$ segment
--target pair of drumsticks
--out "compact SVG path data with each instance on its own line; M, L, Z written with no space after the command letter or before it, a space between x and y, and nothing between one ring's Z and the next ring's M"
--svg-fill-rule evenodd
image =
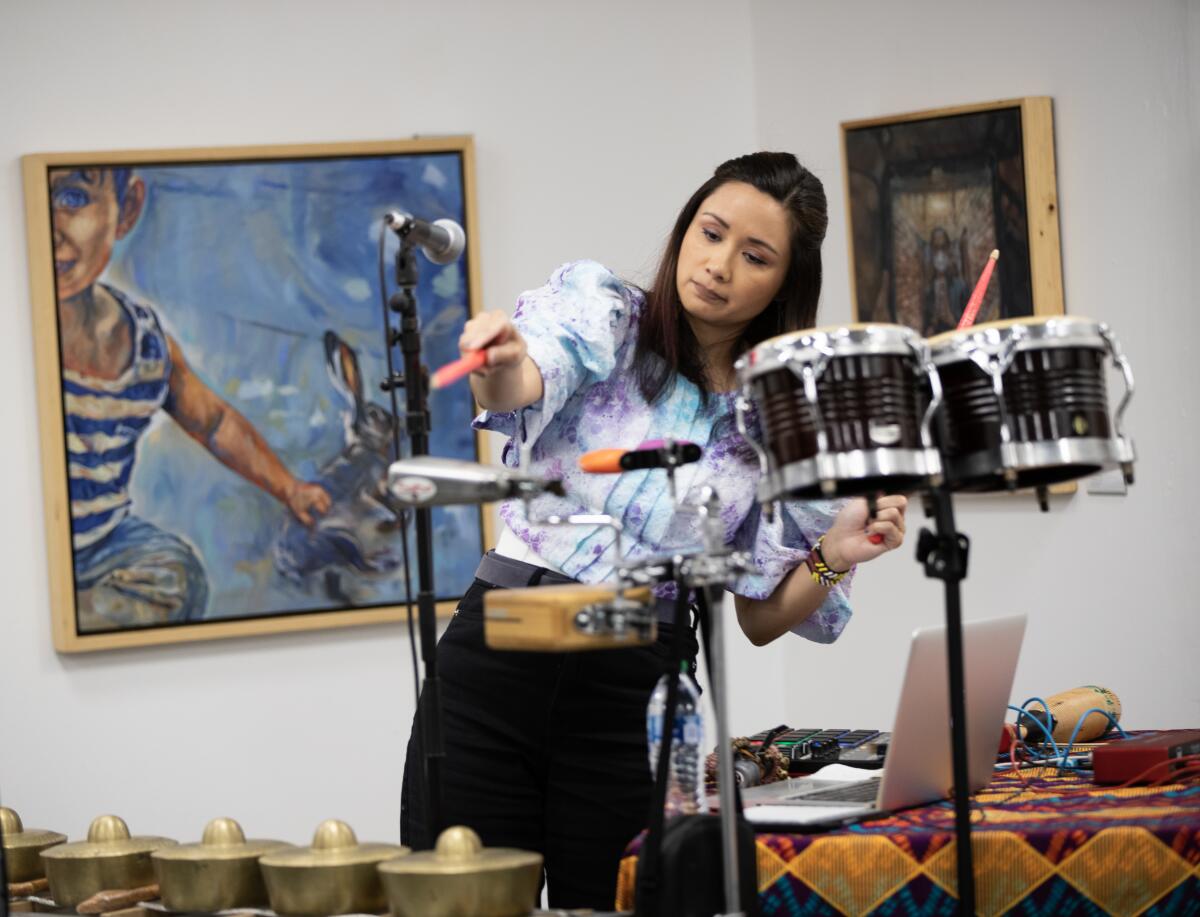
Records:
M473 372L485 366L487 362L486 349L467 351L461 358L445 365L432 374L430 383L432 389L436 390L450 385ZM972 326L980 308L996 263L999 257L999 252L996 248L989 256L961 317L957 329L962 330Z
M448 386L486 365L487 361L486 348L466 352L461 358L445 365L432 374L430 382L431 388L435 390ZM995 248L988 258L960 319L957 330L964 330L973 324L980 308L996 263L999 257L999 251ZM868 539L874 544L880 544L883 539L881 535L871 534ZM584 470L599 470L589 468ZM607 466L603 470L609 470Z

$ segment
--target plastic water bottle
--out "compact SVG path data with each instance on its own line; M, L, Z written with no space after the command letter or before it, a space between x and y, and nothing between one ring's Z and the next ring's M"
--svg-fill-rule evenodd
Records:
M700 691L688 671L688 663L682 662L681 668L665 808L667 816L708 812L704 784L703 724L700 706ZM663 732L669 676L664 673L654 688L647 709L647 739L651 776L656 778L659 753Z

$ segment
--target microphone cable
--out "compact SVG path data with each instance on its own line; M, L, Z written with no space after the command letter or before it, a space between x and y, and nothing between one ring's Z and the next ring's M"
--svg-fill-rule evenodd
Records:
M410 643L414 689L414 708L419 710L420 682L416 630L414 626L414 609L411 588L408 528L410 513L392 506L391 510L399 515L404 573L406 611ZM386 221L381 219L380 235L378 249L378 268L384 335L386 365L389 383L394 383L395 377L393 358L392 329L390 324L385 264ZM401 458L398 403L395 384L388 384L393 423L392 437L393 461L397 461Z

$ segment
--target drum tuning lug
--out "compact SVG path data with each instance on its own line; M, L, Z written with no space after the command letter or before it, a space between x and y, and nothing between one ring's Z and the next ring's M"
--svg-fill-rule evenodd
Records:
M1134 472L1132 463L1121 463L1121 468L1124 478L1126 484L1131 486L1134 482Z
M1040 486L1036 488L1036 492L1039 508L1041 512L1049 512L1048 489L1044 486Z

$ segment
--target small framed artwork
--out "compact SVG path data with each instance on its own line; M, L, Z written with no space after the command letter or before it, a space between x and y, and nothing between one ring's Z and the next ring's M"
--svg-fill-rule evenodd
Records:
M424 362L436 367L457 357L457 336L480 299L471 138L451 137L394 142L29 155L23 158L54 644L68 652L401 620L406 592L401 523L378 497L393 450L394 414L380 384L388 375L383 319L397 241L383 230L383 215L396 208L430 220L450 218L466 228L468 243L464 258L443 267L421 259L419 291ZM466 589L490 532L480 507L434 509L435 586L440 608L447 611ZM478 461L479 442L470 425L475 403L464 384L431 393L432 454ZM414 596L417 588L415 538L409 536Z
M905 324L929 336L955 328L985 263L994 249L1001 253L975 322L1026 316L1063 314L1063 301L1051 99L1030 97L842 123L853 307L856 320Z

